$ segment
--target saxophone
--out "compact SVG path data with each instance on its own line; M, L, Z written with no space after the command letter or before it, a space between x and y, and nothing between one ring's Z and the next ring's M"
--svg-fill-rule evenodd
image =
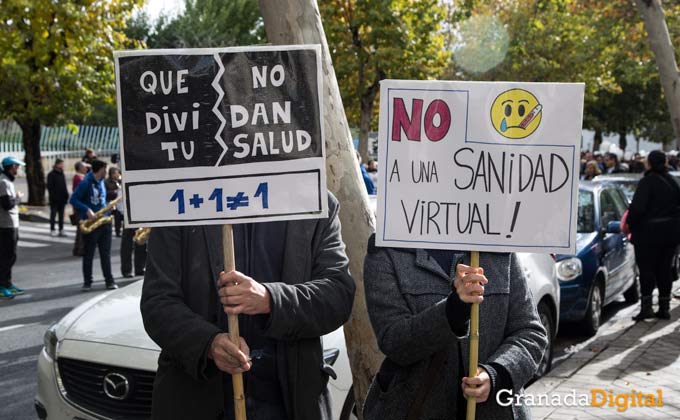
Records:
M104 224L111 223L113 220L113 216L104 216L107 212L114 208L118 202L122 199L122 196L113 200L108 204L104 207L95 213L95 218L80 221L79 228L82 234L88 234Z
M151 228L138 228L135 232L133 239L134 243L141 246L141 245L145 245L148 239L150 232Z

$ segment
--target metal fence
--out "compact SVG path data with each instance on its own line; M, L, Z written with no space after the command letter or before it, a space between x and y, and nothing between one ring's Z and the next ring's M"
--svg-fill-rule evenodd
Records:
M68 127L42 127L40 143L41 153L46 162L43 162L48 165L56 159L78 158L84 154L85 149L90 148L96 151L99 156L109 156L115 153L119 153L119 146L118 127L103 127L82 125L73 131ZM0 123L0 159L5 156L12 155L22 159L24 154L21 129L15 121L3 119Z

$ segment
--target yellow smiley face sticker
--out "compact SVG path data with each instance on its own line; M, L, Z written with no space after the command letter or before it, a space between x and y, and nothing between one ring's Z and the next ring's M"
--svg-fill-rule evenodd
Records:
M491 118L492 124L496 131L505 137L512 139L521 139L530 135L537 129L540 124L542 116L542 106L533 94L523 89L511 89L500 94L495 100L491 108Z

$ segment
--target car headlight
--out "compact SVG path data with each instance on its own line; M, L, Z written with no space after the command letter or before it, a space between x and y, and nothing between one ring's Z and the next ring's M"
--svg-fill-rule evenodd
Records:
M580 259L575 257L574 257L563 260L556 263L556 273L559 280L568 281L573 280L578 277L582 274L582 263Z
M56 359L56 348L58 340L56 333L57 327L56 323L50 326L46 331L43 338L45 351L50 358Z

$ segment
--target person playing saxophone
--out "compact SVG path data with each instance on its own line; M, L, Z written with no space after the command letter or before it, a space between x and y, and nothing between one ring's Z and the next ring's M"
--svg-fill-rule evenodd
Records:
M107 172L107 163L100 160L94 160L91 165L92 169L78 185L71 197L70 202L78 212L80 219L94 221L97 217L97 212L107 206L104 179ZM95 248L99 249L101 266L107 289L117 289L118 287L112 275L111 265L112 223L103 223L92 231L83 235L84 243L84 252L82 266L84 281L81 291L90 291L93 279L92 268Z

